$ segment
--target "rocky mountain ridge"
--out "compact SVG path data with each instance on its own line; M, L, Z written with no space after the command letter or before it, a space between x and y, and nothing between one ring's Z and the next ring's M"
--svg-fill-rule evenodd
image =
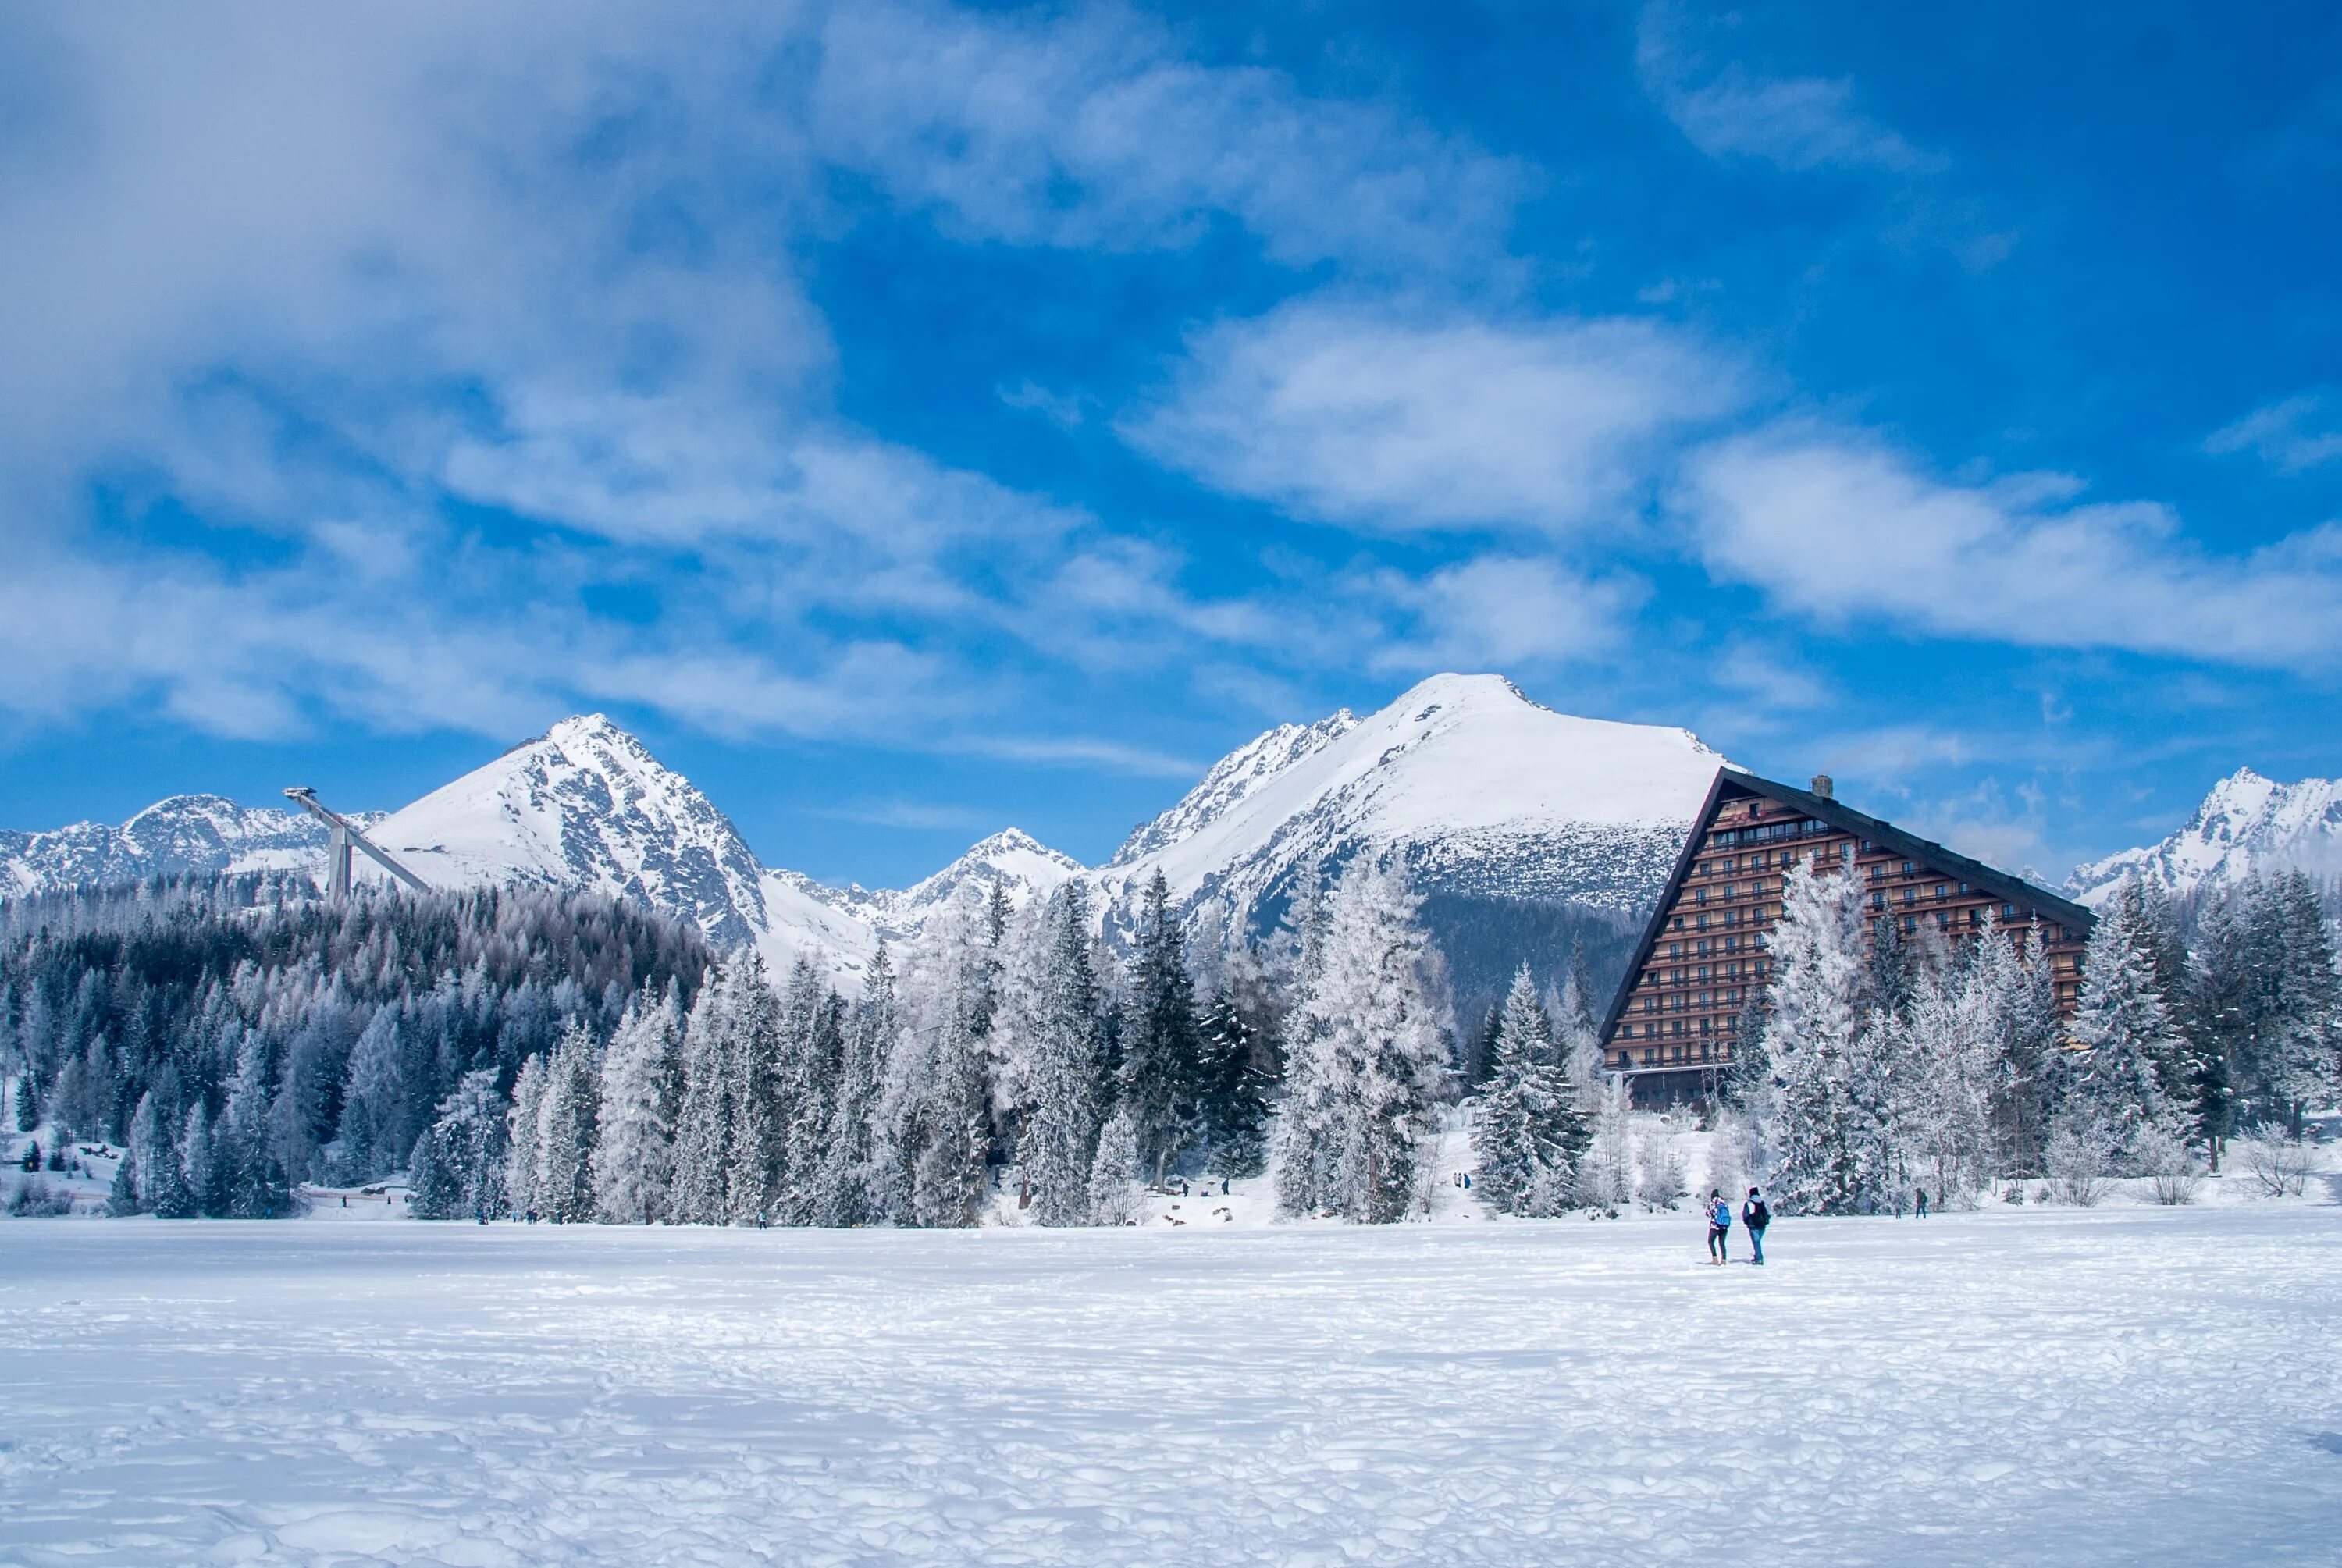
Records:
M2288 784L2271 780L2247 767L2217 783L2187 823L2158 843L2127 850L2077 868L2066 885L2081 903L2100 903L2128 877L2135 875L2185 896L2235 884L2257 873L2300 870L2325 883L2342 874L2342 780L2307 779Z

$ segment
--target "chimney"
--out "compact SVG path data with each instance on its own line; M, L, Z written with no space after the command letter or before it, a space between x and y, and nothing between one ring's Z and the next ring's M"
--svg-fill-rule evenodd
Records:
M1820 774L1814 776L1811 782L1811 793L1824 799L1832 799L1834 784L1831 775L1825 774Z

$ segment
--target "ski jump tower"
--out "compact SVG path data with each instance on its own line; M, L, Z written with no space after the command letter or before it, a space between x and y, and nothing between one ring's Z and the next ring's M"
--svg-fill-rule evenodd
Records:
M329 830L328 871L328 897L335 903L342 902L350 891L353 848L362 851L404 885L416 892L429 892L427 885L372 843L354 824L317 801L314 789L305 785L285 789L285 795L326 824Z

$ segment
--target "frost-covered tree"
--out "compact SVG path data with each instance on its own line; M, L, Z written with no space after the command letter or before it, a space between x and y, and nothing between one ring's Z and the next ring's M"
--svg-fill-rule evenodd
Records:
M846 1018L822 1156L814 1223L835 1228L876 1223L887 1213L880 1151L883 1134L883 1089L886 1066L899 1046L903 1026L902 1007L890 952L882 940L867 972L862 998Z
M1921 975L1906 1002L1898 1059L1893 1077L1894 1164L1900 1182L1929 1191L1938 1207L1958 1206L1990 1181L1997 1162L1992 1114L2001 1080L2002 1016L2007 1000L1999 990L2010 974L2003 962L2007 944L1989 932L1972 942L1964 960L1951 973Z
M2266 912L2261 920L2264 947L2275 972L2257 1066L2278 1113L2298 1139L2306 1106L2330 1100L2342 1084L2342 978L2337 978L2334 946L2314 886L2304 874L2294 870L2277 879L2265 894Z
M545 1206L539 1194L539 1173L542 1164L543 1106L548 1085L550 1063L548 1057L541 1054L525 1060L515 1080L507 1119L507 1133L504 1144L508 1164L503 1188L514 1213L541 1213Z
M1581 1167L1581 1195L1586 1204L1613 1213L1632 1201L1635 1168L1630 1098L1623 1074L1608 1074L1595 1089L1589 1149Z
M1131 1119L1142 1164L1158 1183L1167 1168L1186 1152L1200 1132L1204 1049L1181 925L1171 909L1167 881L1158 869L1146 889L1129 971L1129 996L1123 1013L1118 1101Z
M734 1224L766 1225L780 1219L786 1178L794 1072L785 1054L780 1001L768 984L761 958L753 954L732 968L720 1014L731 1114L728 1144L724 1154L727 1220Z
M1102 1114L1104 1038L1100 988L1092 958L1086 895L1080 883L1069 883L1050 894L1039 928L1040 940L1021 1015L1029 1094L1019 1145L1026 1177L1031 1183L1033 1217L1046 1225L1078 1225L1087 1221L1087 1182Z
M1601 1076L1602 1061L1598 1027L1595 1014L1596 1001L1583 941L1575 939L1553 1015L1560 1063L1578 1093L1581 1104L1589 1103Z
M669 1203L672 1221L678 1223L721 1224L728 1222L727 1161L733 1140L732 1050L736 993L749 973L745 964L726 964L713 970L689 1014L684 1037L684 1086L676 1118Z
M1087 1197L1092 1224L1118 1227L1136 1218L1138 1212L1133 1180L1140 1156L1135 1120L1126 1107L1120 1107L1109 1117L1101 1132L1089 1175Z
M596 1214L591 1156L596 1141L601 1070L601 1043L581 1021L570 1022L549 1056L545 1092L539 1105L535 1194L540 1210L555 1223L589 1223Z
M1576 1204L1578 1199L1579 1168L1593 1134L1579 1108L1573 1082L1560 1064L1552 1026L1524 962L1501 1007L1491 1072L1482 1094L1475 1136L1478 1190L1499 1212L1526 1216L1550 1216Z
M1327 903L1316 953L1303 952L1313 978L1293 1009L1296 1028L1279 1137L1277 1185L1280 1206L1288 1213L1330 1212L1356 1222L1381 1223L1402 1219L1416 1204L1424 1141L1434 1126L1436 1104L1444 1091L1451 1024L1445 1007L1437 954L1416 917L1417 903L1397 873L1359 857L1347 867Z
M410 1215L421 1219L473 1219L505 1210L506 1144L509 1134L507 1106L496 1088L495 1069L482 1068L465 1075L440 1106L433 1124L419 1137L411 1160Z
M681 1014L671 992L655 994L646 985L628 1006L603 1056L592 1169L596 1218L608 1223L651 1223L666 1218L674 1160L674 1124L682 1096Z
M397 1170L416 1136L415 1116L405 1071L406 1052L401 1035L399 1005L389 1003L378 1007L361 1033L350 1054L332 1167L341 1179L365 1183Z
M1783 879L1783 915L1772 934L1762 1054L1769 1074L1756 1104L1777 1205L1786 1213L1857 1213L1873 1192L1872 1133L1857 1116L1851 1090L1852 1059L1863 1030L1862 1003L1867 977L1862 947L1859 883L1854 877L1817 870L1814 861L1803 861Z
M1273 1069L1267 1061L1268 1025L1260 1008L1247 1004L1237 984L1225 984L1206 1008L1200 1033L1203 1055L1200 1110L1208 1149L1206 1170L1215 1176L1257 1177L1266 1166L1269 1094L1274 1084Z
M2157 980L2151 933L2143 921L2140 901L2117 894L2101 911L2086 947L2080 996L2071 1025L2076 1048L2066 1063L2063 1093L2052 1130L2066 1126L2067 1149L2104 1149L2117 1174L2128 1174L2137 1164L2142 1134L2166 1140L2178 1132L2185 1123L2179 1068L2183 1046Z
M880 1101L876 1200L898 1223L930 1228L960 1228L977 1223L986 1194L993 1094L993 1045L1004 944L1009 940L1009 911L965 886L946 904L908 955L902 1024L886 1065Z

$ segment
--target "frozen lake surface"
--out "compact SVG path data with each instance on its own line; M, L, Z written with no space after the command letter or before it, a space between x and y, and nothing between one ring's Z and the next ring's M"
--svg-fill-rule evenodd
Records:
M1696 1220L1191 1232L909 1233L61 1221L0 1223L0 1561L15 1563L2066 1563L2337 1562L2342 1542L2342 1207L2277 1203L2197 1210L2007 1211L1915 1221L1783 1221L1767 1269L1704 1266Z

